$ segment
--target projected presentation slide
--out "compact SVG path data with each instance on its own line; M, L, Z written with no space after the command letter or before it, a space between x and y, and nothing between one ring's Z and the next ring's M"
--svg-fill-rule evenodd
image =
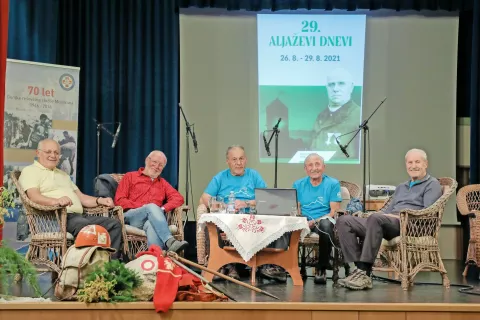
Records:
M257 19L259 87L259 146L260 162L273 162L275 153L275 137L269 143L270 157L266 152L264 136L268 144L272 135L271 131L280 119L278 141L278 163L302 163L310 153L317 153L325 159L326 163L353 164L360 164L361 132L352 140L361 123L366 19L366 15L332 15L258 14ZM348 157L341 150L338 143L344 147Z

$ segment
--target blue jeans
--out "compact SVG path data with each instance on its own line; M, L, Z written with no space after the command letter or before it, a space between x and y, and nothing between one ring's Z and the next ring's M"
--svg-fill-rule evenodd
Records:
M125 214L125 222L134 227L144 230L147 236L147 243L148 247L153 244L160 246L162 249L166 249L166 243L168 239L172 238L172 235L168 227L168 223L166 219L164 211L161 208L154 204L148 204L138 208L128 210Z

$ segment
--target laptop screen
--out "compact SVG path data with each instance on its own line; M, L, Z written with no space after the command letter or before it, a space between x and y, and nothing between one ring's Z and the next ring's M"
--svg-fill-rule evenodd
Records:
M262 188L256 188L255 191L256 208L257 214L262 215L290 215L291 212L297 208L297 190L295 189Z

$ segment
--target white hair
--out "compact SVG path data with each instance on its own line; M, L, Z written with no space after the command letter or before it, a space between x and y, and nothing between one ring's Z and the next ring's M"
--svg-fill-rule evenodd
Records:
M226 151L226 158L228 159L229 152L233 149L238 148L245 152L245 150L243 146L239 145L232 145L228 147Z
M425 151L421 149L419 149L413 148L415 149L411 149L406 153L405 157L405 161L406 159L410 153L416 153L420 155L426 162L427 160L427 155Z
M164 158L165 160L165 166L167 163L167 158L165 154L162 151L156 150L152 151L151 151L147 157L148 158L152 157L150 156L158 155Z
M310 154L306 157L304 161L304 165L306 165L306 162L312 158L314 157L318 157L321 161L323 165L324 163L324 158L316 153L312 153Z
M50 142L54 142L57 146L59 150L60 148L60 146L58 142L52 139L46 138L48 139L41 140L38 144L37 149L42 150L43 150L44 146L45 143Z

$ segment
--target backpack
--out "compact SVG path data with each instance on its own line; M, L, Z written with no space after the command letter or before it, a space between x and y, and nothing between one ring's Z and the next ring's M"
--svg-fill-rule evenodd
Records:
M61 270L57 280L54 295L60 300L74 300L78 290L83 288L85 279L95 268L101 266L105 263L110 261L110 254L111 252L102 247L96 246L77 248L72 245L67 251L63 258Z

